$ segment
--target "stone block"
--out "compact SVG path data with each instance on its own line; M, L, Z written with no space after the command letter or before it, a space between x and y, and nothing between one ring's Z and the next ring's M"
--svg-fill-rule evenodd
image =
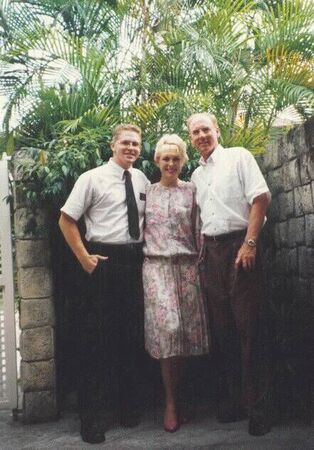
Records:
M20 323L21 329L33 328L40 327L47 325L53 326L55 324L55 320L53 300L50 296L49 298L33 299L22 299L20 305Z
M310 151L300 156L300 171L301 183L304 184L308 183L313 180L314 180L314 148L313 151Z
M298 218L290 218L288 222L288 246L291 247L295 247L296 244L304 244L305 240L305 230L304 217L300 217Z
M313 306L314 306L314 277L313 277L308 281L310 282L310 286L311 294L310 300Z
M277 140L268 144L264 155L263 166L264 170L267 171L280 167L282 164L282 141L281 143L282 138L280 138L279 141Z
M312 193L311 184L306 184L301 187L302 191L302 197L301 202L302 200L302 206L304 214L309 214L314 212L313 204L313 200Z
M279 230L280 240L281 246L285 247L289 245L288 242L288 222L286 221L278 224Z
M307 120L304 124L304 128L306 145L307 146L309 150L314 150L314 116L311 117L311 118Z
M314 248L308 247L307 248L307 273L309 277L314 278Z
M289 258L290 252L293 251L288 249L288 248L282 248L280 252L280 264L281 268L280 269L280 273L282 273L286 275L290 273L290 263Z
M48 361L30 362L26 362L22 361L21 366L21 374L22 390L23 392L36 391L40 391L52 389L55 390L55 364L53 359Z
M280 232L279 223L275 223L273 228L273 232L274 240L276 247L279 248L281 247L281 241Z
M290 274L296 274L298 270L298 259L297 248L293 248L295 249L289 249L288 252L288 258L287 263L288 267L287 272Z
M294 287L294 296L297 301L302 302L306 301L310 301L311 293L310 282L308 279L304 279L298 278L298 279Z
M300 163L298 159L294 159L284 164L283 169L283 180L282 180L284 191L288 191L297 186L301 186L300 171Z
M281 150L283 158L283 162L291 160L296 158L297 157L297 153L294 139L288 133L279 140L283 143L282 144Z
M288 222L288 246L291 247L295 247L296 243L296 235L297 223L297 219L295 218L290 218Z
M18 182L15 182L13 187L14 197L14 201L15 209L18 209L23 207L27 207L29 206L29 202L26 195L27 194L27 190L25 184L22 182L16 181Z
M271 224L279 220L279 208L278 195L275 197L274 195L273 197L267 212L267 218Z
M45 390L47 391L33 392L25 392L23 399L23 423L31 423L42 422L50 420L57 418L58 414L57 406L56 397L55 391L51 390Z
M302 216L304 215L303 211L302 202L302 187L300 186L301 187L296 187L294 190L294 204L295 216L297 217Z
M304 126L303 124L298 126L297 126L290 130L287 135L287 142L291 142L294 144L296 155L300 155L307 152L309 147L306 139L306 135Z
M23 361L31 361L48 360L54 357L54 329L49 326L35 328L22 330L20 338L20 349L21 357Z
M12 163L13 161L13 177L15 181L21 181L28 177L27 176L24 167L26 166L28 167L34 163L33 158L32 158L30 153L26 150L19 150L15 152L14 153L13 158Z
M305 216L305 229L306 245L310 246L314 246L314 214L309 214Z
M289 217L292 217L294 214L294 200L293 191L287 191L289 192L285 192L278 194L279 214L279 220L282 221Z
M266 263L267 267L267 275L269 279L269 275L273 273L274 271L275 264L274 249L272 248L263 248L263 259Z
M287 252L286 254L287 249L280 249L276 251L275 262L275 267L274 269L276 273L280 275L284 275L287 271Z
M301 245L305 243L305 221L304 216L302 217L295 218L295 240L297 245Z
M50 249L47 240L31 239L24 240L18 239L16 241L16 260L18 268L41 266L50 266Z
M308 260L307 247L303 246L299 247L298 248L298 272L301 278L307 278L308 274L308 269L307 264L308 266Z
M314 278L311 278L310 282L310 286L311 294L310 300L312 304L313 306L314 304Z
M30 208L23 207L16 210L14 217L14 222L15 234L16 238L24 239L37 237L38 238L43 238L47 237L48 233L47 220L47 216L46 211L41 209L33 210Z
M294 200L296 216L299 216L304 214L311 213L314 211L313 206L313 200L312 193L311 184L305 184L307 185L300 186L294 189Z
M17 275L18 281L18 289L20 297L25 298L43 298L51 296L53 291L52 278L51 270L47 267L31 267L27 268L22 268L18 269Z
M283 191L284 190L283 181L283 167L276 169L269 172L267 178L269 188L273 196Z

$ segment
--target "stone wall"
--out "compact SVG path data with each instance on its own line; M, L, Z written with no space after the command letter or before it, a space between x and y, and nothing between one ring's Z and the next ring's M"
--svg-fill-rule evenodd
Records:
M45 211L30 205L26 198L27 183L23 180L23 172L20 167L21 162L25 161L24 153L17 153L14 158L15 178L15 209L14 222L16 245L16 256L18 295L20 300L20 321L21 387L23 395L23 419L26 423L49 420L57 416L55 376L55 348L53 292L50 253L47 236L47 220Z
M307 301L314 302L314 117L302 125L290 130L287 134L269 146L263 160L263 170L272 194L272 201L268 216L268 223L266 228L268 252L267 256L268 276L271 287L272 297L276 300L280 299L286 302Z
M268 320L271 332L273 388L272 414L275 422L297 417L302 419L306 423L311 423L314 411L314 240L314 117L302 125L290 130L287 134L269 146L262 160L262 168L272 193L272 201L268 214L268 220L263 234L266 250L266 267L270 308Z

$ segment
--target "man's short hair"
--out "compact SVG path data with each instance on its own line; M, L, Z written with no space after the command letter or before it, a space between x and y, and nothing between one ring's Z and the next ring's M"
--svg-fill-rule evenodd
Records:
M154 157L155 162L158 162L160 157L163 152L172 151L177 151L180 158L184 165L189 159L186 150L186 145L184 141L176 134L166 134L160 138L156 145Z
M195 113L190 116L187 120L187 126L189 131L190 127L190 126L193 121L199 119L203 118L207 118L211 120L216 127L219 128L217 119L215 115L211 113L207 112L202 112L200 113Z
M140 136L140 139L142 137L142 133L140 128L136 125L132 124L120 124L116 126L113 131L112 136L111 144L114 144L118 139L120 135L123 131L132 131L136 133Z

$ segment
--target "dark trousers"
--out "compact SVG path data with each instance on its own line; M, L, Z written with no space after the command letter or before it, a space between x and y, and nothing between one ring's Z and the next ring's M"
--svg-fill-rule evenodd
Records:
M208 304L210 329L212 336L212 342L214 361L217 368L218 379L217 388L218 400L234 408L242 407L251 415L265 413L269 399L270 368L269 359L270 355L266 319L266 303L261 256L257 254L255 269L250 271L236 270L234 264L238 250L243 243L244 233L223 241L204 241L203 264L201 264L201 278Z
M92 274L82 273L84 287L82 291L82 297L79 308L79 353L80 357L79 382L79 410L81 418L92 418L99 419L103 417L108 410L120 413L132 413L138 408L139 374L139 362L143 346L143 309L142 276L142 244L118 245L111 245L87 243L89 253L109 256L108 260L100 261Z

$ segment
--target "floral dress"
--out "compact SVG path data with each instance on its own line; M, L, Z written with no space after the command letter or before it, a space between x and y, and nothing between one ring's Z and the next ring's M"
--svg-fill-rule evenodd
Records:
M146 224L144 234L144 254L143 275L145 314L145 348L151 356L158 359L176 356L186 356L203 354L209 352L209 339L204 302L200 288L197 260L198 260L194 231L196 213L195 196L195 188L192 183L180 181L177 187L166 187L158 183L147 187L146 196Z

